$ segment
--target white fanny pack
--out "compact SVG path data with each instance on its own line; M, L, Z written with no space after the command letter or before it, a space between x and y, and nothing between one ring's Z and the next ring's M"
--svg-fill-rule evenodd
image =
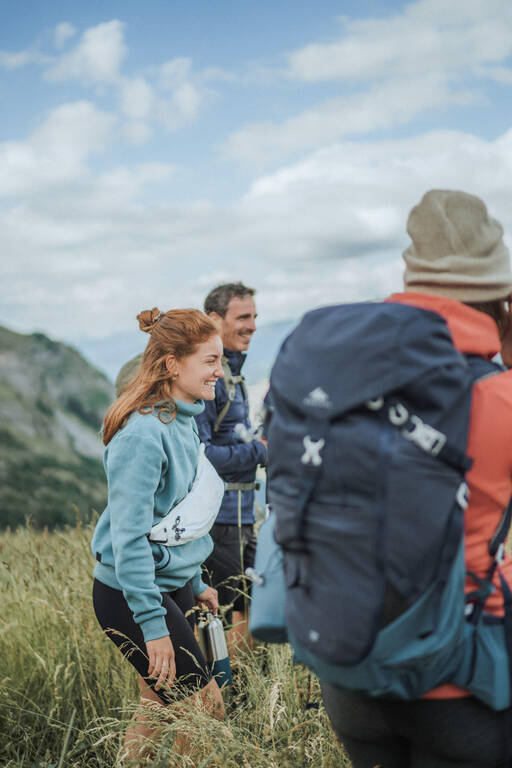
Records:
M219 510L224 493L224 483L204 453L204 445L201 444L196 475L191 490L183 500L174 506L164 518L152 527L149 537L151 541L168 546L178 546L203 536L211 529Z

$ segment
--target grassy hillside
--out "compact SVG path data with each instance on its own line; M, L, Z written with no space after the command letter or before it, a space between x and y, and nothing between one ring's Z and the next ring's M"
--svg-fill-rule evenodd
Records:
M91 598L93 561L89 548L92 526L80 526L51 534L28 529L0 534L0 751L2 768L117 768L124 729L137 703L136 676L110 641L103 636L92 611ZM157 768L176 766L207 768L349 768L349 762L337 746L323 710L305 709L308 694L308 675L302 667L293 666L288 646L261 646L243 658L238 671L240 694L225 693L228 716L223 725L200 712L188 713L185 719L162 723L162 737L151 765ZM173 739L184 728L198 748L194 760L174 756ZM319 702L319 690L314 682L310 699Z
M0 527L21 525L29 515L35 527L59 525L89 516L92 508L101 509L105 503L106 493L104 474L101 464L102 444L97 434L103 415L113 396L112 385L105 376L90 365L76 350L40 334L22 335L0 327Z

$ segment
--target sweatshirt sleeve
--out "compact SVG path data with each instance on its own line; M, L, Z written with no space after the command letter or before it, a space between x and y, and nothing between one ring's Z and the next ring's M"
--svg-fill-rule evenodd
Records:
M205 405L205 410L200 414L196 418L200 439L205 445L205 454L220 475L236 472L253 470L259 465L265 466L267 459L267 452L264 444L258 440L248 443L238 442L227 445L217 445L212 442L213 427L216 418L215 401L207 401Z
M136 622L140 625L146 641L169 635L165 619L166 611L162 604L161 594L155 582L155 565L150 543L147 537L153 525L154 498L161 476L163 463L168 462L159 439L134 434L126 435L120 434L110 446L106 464L111 533L116 576Z
M203 582L202 577L202 571L201 567L199 567L191 581L194 596L201 594L208 586Z

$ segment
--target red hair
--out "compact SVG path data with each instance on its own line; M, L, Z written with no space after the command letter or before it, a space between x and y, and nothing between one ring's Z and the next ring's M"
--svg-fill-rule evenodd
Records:
M158 414L161 420L165 422L164 413L170 422L175 417L175 406L172 396L172 375L166 364L167 356L172 355L177 359L181 359L194 353L199 345L219 332L214 322L198 309L178 309L163 313L155 308L140 313L137 317L140 329L150 333L151 337L144 352L140 369L130 381L127 387L109 408L105 416L103 428L103 441L106 446L118 430L124 426L132 412L152 413L157 405L163 405Z

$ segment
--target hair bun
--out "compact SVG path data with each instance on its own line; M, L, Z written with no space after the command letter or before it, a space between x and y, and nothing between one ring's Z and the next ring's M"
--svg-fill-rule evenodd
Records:
M137 319L139 322L139 329L147 333L151 333L158 322L161 318L162 314L158 308L155 307L151 310L147 310L143 311L137 315Z

